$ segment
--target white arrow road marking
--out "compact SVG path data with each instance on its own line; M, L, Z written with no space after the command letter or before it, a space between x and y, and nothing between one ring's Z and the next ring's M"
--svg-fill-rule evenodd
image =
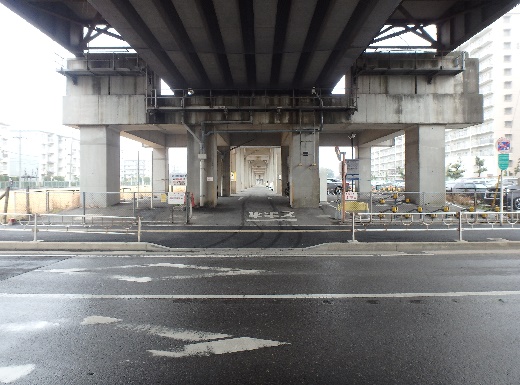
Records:
M7 383L11 383L31 373L35 369L35 365L29 364L27 365L0 367L0 382L7 384Z
M0 324L0 331L7 332L24 332L31 331L40 330L51 327L59 326L59 323L53 323L45 321L31 321L33 322L11 323Z
M254 350L267 347L274 347L282 345L289 345L286 343L277 341L258 339L247 337L241 337L229 339L221 340L185 345L182 351L171 351L147 350L155 356L177 358L195 356L207 356L215 354L216 355L240 352Z
M83 319L80 325L113 324L114 327L141 333L145 333L171 339L198 343L190 344L183 346L182 350L172 351L147 350L155 356L170 357L175 358L193 356L207 356L213 354L223 354L254 350L267 347L274 347L282 345L288 345L289 343L245 337L232 338L233 336L227 334L207 332L183 329L177 329L154 325L144 324L139 325L120 323L121 319L101 316L90 316Z
M204 270L213 271L216 273L210 273L194 275L170 276L157 278L145 277L140 277L124 275L114 275L109 277L113 279L117 280L140 283L144 283L161 280L188 279L207 278L242 275L254 275L268 272L264 270L244 269L207 266L192 265L173 263L153 263L155 264L131 265L117 266L98 268L86 269L82 268L62 269L55 269L41 270L39 271L50 273L57 273L67 275L86 273L94 273L101 270L139 268L169 268L195 270Z

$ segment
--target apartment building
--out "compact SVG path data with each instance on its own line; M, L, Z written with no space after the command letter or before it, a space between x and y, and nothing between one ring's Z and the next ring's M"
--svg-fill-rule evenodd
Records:
M508 138L511 142L512 151L506 175L519 175L520 141L520 7L517 7L462 45L459 50L468 52L470 58L479 58L480 92L484 98L484 120L482 124L462 129L446 130L446 150L445 167L461 162L465 177L473 177L478 175L475 163L476 156L484 161L484 167L488 169L480 176L495 176L500 173L496 145L497 140L502 137ZM396 138L394 147L384 148L372 148L372 176L390 178L397 174L398 167L404 168L404 136Z
M53 180L57 177L65 181L77 183L79 179L79 140L72 136L62 135L52 132L37 130L27 130L14 128L4 124L0 124L0 175L29 180L35 182L41 182L45 180Z
M460 160L466 172L465 176L475 176L475 157L484 160L485 174L497 176L500 172L498 166L496 143L499 138L504 137L511 141L512 149L507 175L514 175L520 156L520 112L519 108L520 88L520 8L517 7L461 46L460 49L468 52L470 57L479 58L479 75L480 92L484 97L484 123L459 130L446 130L446 166Z

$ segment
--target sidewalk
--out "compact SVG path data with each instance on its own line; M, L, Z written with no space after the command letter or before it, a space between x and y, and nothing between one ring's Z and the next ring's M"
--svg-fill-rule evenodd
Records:
M339 223L335 218L335 208L333 202L321 202L318 208L291 208L289 204L289 198L278 195L264 187L253 187L230 197L219 197L217 208L197 208L193 210L193 216L191 222L191 226L224 226L243 227L247 226L256 227L274 226L278 227L285 226L329 226Z

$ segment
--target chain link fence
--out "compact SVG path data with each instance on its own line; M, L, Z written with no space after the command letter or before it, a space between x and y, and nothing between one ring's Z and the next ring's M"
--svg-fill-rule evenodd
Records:
M186 204L168 204L168 193L140 192L110 192L106 193L51 190L36 191L32 190L11 190L8 194L0 202L0 212L7 214L11 213L11 217L18 220L23 220L26 215L33 214L58 214L62 216L83 216L140 217L143 222L186 223L191 217L191 204L188 218L186 214ZM6 223L8 215L3 215L0 219L2 223Z

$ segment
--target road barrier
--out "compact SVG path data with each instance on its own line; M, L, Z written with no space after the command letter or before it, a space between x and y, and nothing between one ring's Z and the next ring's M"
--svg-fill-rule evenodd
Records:
M454 230L458 231L458 237L459 241L463 241L463 232L474 230L500 230L520 229L520 212L510 212L466 211L448 212L412 213L399 213L395 212L385 213L381 212L375 213L363 213L353 212L347 213L347 217L344 224L350 224L351 228L351 241L356 241L355 233L362 231L366 232L373 231L439 231Z

